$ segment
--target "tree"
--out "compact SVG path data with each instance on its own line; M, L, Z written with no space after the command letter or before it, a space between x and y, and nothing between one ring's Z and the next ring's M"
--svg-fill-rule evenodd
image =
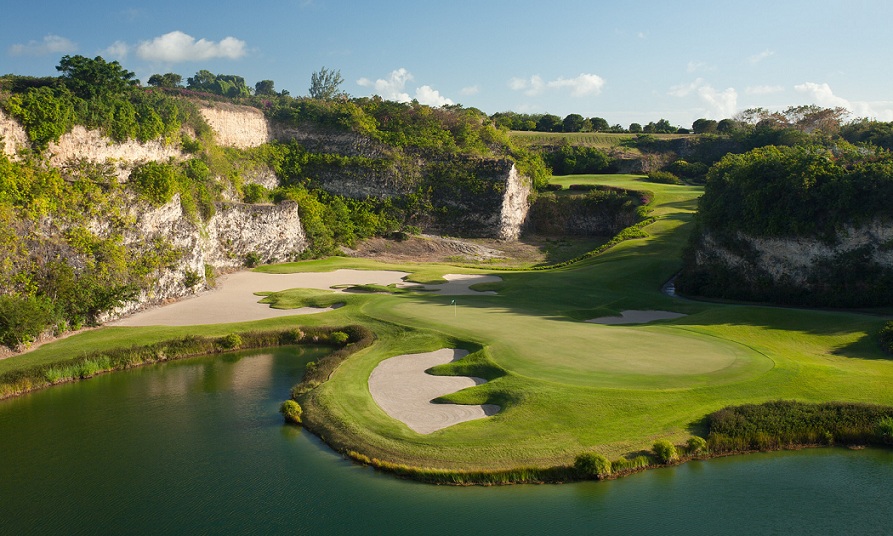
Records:
M716 132L718 124L717 121L704 118L701 118L694 121L692 125L692 129L695 134L699 134L710 133Z
M677 130L677 128L671 125L668 120L661 118L655 125L654 132L659 133L675 133Z
M583 128L585 119L579 114L570 114L565 117L562 123L564 132L580 132Z
M720 133L731 133L739 128L738 122L733 119L726 118L718 122L716 130Z
M198 91L213 92L216 84L216 76L208 70L200 70L194 76L187 79L187 88Z
M167 73L165 74L153 74L148 80L148 85L155 87L166 88L177 88L182 86L182 76L175 73Z
M537 120L536 131L541 132L561 132L563 125L562 119L560 117L550 114L545 114Z
M643 129L641 124L637 123L631 123L629 127L629 132L632 133L641 133Z
M262 96L272 96L277 94L274 88L274 81L270 80L261 80L255 84L255 95Z
M340 92L339 87L344 82L339 70L337 71L330 70L323 66L319 71L313 73L311 77L311 83L309 93L311 98L325 100L330 100L342 96L346 96L345 92Z
M79 55L73 56L65 55L55 69L62 73L61 77L64 84L77 96L86 100L109 95L120 95L139 83L134 73L126 70L116 61L108 63L101 56L91 59Z
M609 123L603 118L599 117L594 117L589 120L591 124L593 132L604 132L610 129Z

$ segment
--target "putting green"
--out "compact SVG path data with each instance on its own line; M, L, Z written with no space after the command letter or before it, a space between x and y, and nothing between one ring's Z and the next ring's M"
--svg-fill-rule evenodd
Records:
M438 324L451 333L463 332L472 338L490 341L490 354L497 364L516 374L534 379L580 386L636 388L679 388L744 380L769 370L773 367L773 361L764 355L742 344L693 331L690 324L681 329L671 325L649 326L605 326L535 316L514 312L491 304L496 300L490 300L487 307L463 307L456 312L445 305L419 301L390 304L392 314L417 321L424 325Z

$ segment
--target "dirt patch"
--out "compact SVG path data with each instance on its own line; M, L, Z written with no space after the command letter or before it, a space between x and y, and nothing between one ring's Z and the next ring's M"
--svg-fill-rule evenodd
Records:
M418 434L428 434L459 423L489 416L498 412L501 407L494 405L472 405L438 404L431 402L435 398L487 382L480 378L456 376L437 376L426 374L426 370L434 366L458 360L467 355L467 350L441 349L433 352L396 356L382 361L372 372L368 381L370 392L376 403L390 416L402 422Z
M538 236L526 236L516 241L505 241L493 239L462 239L439 237L428 235L419 235L400 240L377 238L368 239L359 243L356 249L345 249L344 253L350 256L376 259L385 262L395 263L412 262L445 262L502 266L531 266L561 262L596 248L609 238L573 238Z

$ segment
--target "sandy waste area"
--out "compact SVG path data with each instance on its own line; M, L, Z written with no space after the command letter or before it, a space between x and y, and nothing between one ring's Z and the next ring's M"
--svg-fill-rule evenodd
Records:
M276 292L296 288L305 288L342 291L331 287L350 285L373 284L386 286L393 284L410 288L419 287L445 295L469 295L496 294L492 291L477 292L469 288L473 284L501 281L498 276L446 274L447 283L436 285L420 285L404 282L407 272L340 269L330 272L304 272L288 274L275 274L247 271L239 272L221 277L216 289L163 306L142 311L108 324L112 326L179 326L252 321L278 317L326 312L333 309L308 307L293 309L275 309L258 301L263 298L254 292Z
M402 355L383 360L373 371L368 381L370 392L376 403L390 416L404 423L416 433L428 434L458 423L486 417L497 413L501 408L496 405L465 405L432 403L435 398L487 382L480 378L460 376L435 376L424 372L429 368L461 359L469 352L455 349L442 349L432 352Z

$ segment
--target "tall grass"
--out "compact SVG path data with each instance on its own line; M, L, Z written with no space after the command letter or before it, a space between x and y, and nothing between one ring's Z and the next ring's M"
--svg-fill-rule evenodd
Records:
M341 336L331 337L335 333L346 333L348 337L347 345L340 348L333 353L339 355L334 359L343 359L342 355L346 350L355 351L358 344L370 344L374 337L371 331L361 326L316 327L263 331L252 331L229 334L223 337L203 337L191 335L144 346L125 347L87 354L75 358L14 370L0 375L0 399L19 395L55 384L86 379L105 372L126 369L147 364L225 352L232 350L270 347L297 344L314 344L342 346ZM326 356L318 361L328 363L331 356Z
M775 401L762 404L752 404L725 408L711 414L707 418L709 433L707 440L710 451L717 453L740 452L754 450L772 450L802 446L839 444L852 445L881 444L885 440L879 432L881 423L893 418L893 407L867 404L847 403L830 403L810 404L793 401Z

